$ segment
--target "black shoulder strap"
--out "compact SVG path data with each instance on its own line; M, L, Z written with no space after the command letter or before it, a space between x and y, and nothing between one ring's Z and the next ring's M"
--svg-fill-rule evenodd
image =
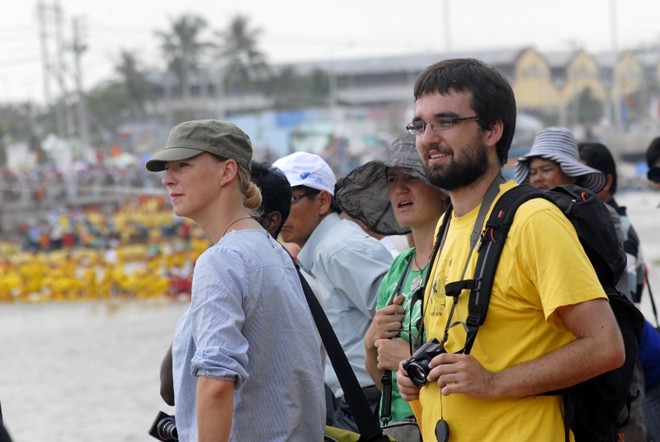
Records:
M344 393L345 398L350 407L360 433L360 442L380 442L389 440L382 432L376 416L372 413L368 403L346 356L330 323L313 291L295 263L298 273L306 299L326 350Z
M546 195L528 185L523 184L512 188L503 194L496 202L487 221L481 236L474 276L469 299L468 317L466 322L467 328L467 338L464 353L469 354L474 343L478 329L485 321L496 271L504 244L515 214L520 205L531 198L540 197L548 199Z

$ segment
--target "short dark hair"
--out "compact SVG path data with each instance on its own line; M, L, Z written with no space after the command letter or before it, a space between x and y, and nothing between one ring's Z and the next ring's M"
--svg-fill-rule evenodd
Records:
M341 214L343 210L334 195L330 194L330 213L334 213ZM322 191L308 186L302 185L298 186L294 186L295 189L302 189L308 198L317 195ZM335 195L336 193L337 186L335 186Z
M660 159L660 137L656 137L650 144L646 152L646 161L649 168L656 166Z
M586 165L602 172L606 175L612 175L612 184L610 190L610 194L615 194L617 189L617 173L615 161L609 149L601 143L595 142L584 142L578 144L580 159L586 163Z
M277 228L273 236L278 236L284 223L289 215L291 203L291 188L287 178L282 171L276 168L271 168L270 163L253 161L251 169L251 180L260 188L262 195L262 201L261 210L262 216L274 212L279 212L281 215L281 223Z
M495 122L502 121L503 125L502 137L497 144L496 150L501 164L506 162L516 126L516 103L513 91L508 81L493 67L481 61L469 58L443 60L428 67L415 79L414 94L415 101L427 94L438 93L445 95L451 91L472 93L471 105L479 118L478 123L483 130L489 130Z

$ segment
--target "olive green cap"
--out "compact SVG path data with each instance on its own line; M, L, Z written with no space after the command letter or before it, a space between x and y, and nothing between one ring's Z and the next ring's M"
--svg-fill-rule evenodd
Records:
M165 170L165 164L170 161L177 161L192 158L202 153L207 152L226 159L234 159L238 165L250 170L251 168L252 146L249 137L239 128L233 124L211 119L205 120L194 120L181 123L173 128L170 132L165 148L152 156L146 163L146 169L153 172Z

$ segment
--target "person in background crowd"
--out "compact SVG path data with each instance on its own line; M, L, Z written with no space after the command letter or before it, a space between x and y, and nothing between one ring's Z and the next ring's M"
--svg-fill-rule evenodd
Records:
M189 218L196 222L213 243L196 261L190 307L179 320L172 347L175 410L179 441L299 441L322 440L324 428L324 401L322 381L322 346L291 257L254 218L262 200L259 189L250 179L252 149L249 137L235 125L215 120L195 120L179 124L171 130L165 149L155 154L145 165L150 172L165 171L161 181L167 188L176 215Z
M278 237L282 226L289 214L291 202L291 191L288 181L282 172L277 169L272 169L269 163L253 162L251 169L251 179L259 188L262 195L262 203L255 218L270 234L274 239ZM171 406L175 405L172 374L172 355L170 346L161 364L160 377L161 384L160 393L165 403Z
M646 321L640 348L640 361L644 370L645 389L644 412L645 424L647 428L649 438L649 442L660 442L660 330L656 329L650 322ZM648 175L648 179L656 184L660 184L660 137L656 137L650 144L647 150L646 155L647 164L649 168Z
M606 296L569 220L551 202L537 198L526 202L518 209L499 261L488 310L488 319L480 329L470 354L461 353L467 341L464 327L458 326L467 320L468 296L446 296L445 284L472 278L476 262L475 248L478 236L498 195L516 185L501 175L515 129L516 105L512 87L495 68L475 59L448 59L430 66L417 77L414 88L415 106L414 117L407 129L416 135L416 144L431 184L448 192L452 206L448 230L434 261L423 303L425 340L438 339L446 351L430 359L427 384L420 388L415 385L401 365L397 373L397 381L402 397L410 401L419 399L419 408L414 409L420 423L424 440L467 441L537 440L540 435L556 435L563 438L564 426L562 397L543 393L568 387L623 364L625 357L622 337ZM573 269L573 278L564 277L565 268Z
M645 425L649 442L660 442L660 330L656 329L649 321L645 321L643 333L640 345L639 357L641 366L644 374L644 381L643 412L644 425Z
M373 318L378 289L392 261L392 256L380 242L366 233L354 222L340 219L340 208L334 197L336 178L330 167L319 155L303 152L297 152L274 161L273 166L283 171L292 187L291 211L281 231L282 240L299 246L298 262L323 305L326 314L371 407L375 411L379 402L380 393L365 368L364 336ZM357 427L333 368L329 363L325 367L327 423L336 427L356 431Z
M612 218L621 246L625 248L625 233L619 213L613 205L604 200L604 196L610 193L613 181L616 189L616 181L604 171L597 167L580 162L579 148L572 131L561 127L551 127L538 133L529 153L520 158L516 166L516 177L519 182L528 181L530 185L544 191L566 184L574 184L587 189L597 195L599 199L605 203ZM646 441L647 435L643 417L644 387L643 371L640 363L636 363L630 389L632 397L638 397L630 405L630 409L622 410L620 420L623 424L619 429L627 441ZM617 283L617 288L632 300L634 299L632 289L637 277L634 273L624 273Z
M256 219L271 235L275 240L280 236L281 229L289 215L291 204L292 192L287 179L283 172L275 168L272 168L270 163L252 162L251 180L258 186L262 194L262 204L259 210L259 215Z
M626 212L626 207L619 206L614 197L618 187L618 179L615 161L609 149L601 143L580 143L578 146L580 158L586 165L603 173L606 178L606 183L602 190L596 193L599 199L613 208L619 216L624 242L624 246L627 256L628 289L633 301L639 305L644 284L646 266L644 261L639 238Z
M586 166L580 162L577 143L572 130L561 127L550 127L539 132L536 136L530 151L519 159L515 167L515 178L518 183L528 182L532 186L543 191L548 191L561 184L574 184L587 189L595 193L599 193L604 189L607 180L604 173L592 167Z
M657 185L660 185L660 137L656 137L650 144L647 149L646 156L646 160L648 168L647 176L650 181Z
M394 140L385 161L372 161L355 169L344 177L343 185L336 195L342 209L364 223L369 230L385 235L411 234L415 245L396 257L380 286L375 316L365 336L366 367L378 389L390 388L382 384L383 374L391 387L391 409L385 409L387 402L381 399L380 415L382 424L393 423L412 416L412 411L408 403L401 398L396 385L392 385L392 375L398 368L399 363L411 356L410 346L418 339L418 324L421 319L421 304L413 300L414 294L423 289L423 284L426 278L437 222L448 204L448 196L429 183L416 150L414 135L406 134Z
M573 132L569 129L561 127L550 127L539 132L536 136L530 152L519 158L515 168L515 178L518 183L528 182L531 186L545 192L564 184L575 184L597 194L605 188L606 182L605 174L580 162L577 144ZM620 218L615 209L606 204L617 233L617 238L621 246L624 246L623 232ZM617 284L617 288L631 298L628 281L628 275L624 272Z

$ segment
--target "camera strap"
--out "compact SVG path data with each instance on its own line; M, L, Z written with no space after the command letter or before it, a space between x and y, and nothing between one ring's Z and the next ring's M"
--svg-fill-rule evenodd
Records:
M391 411L391 402L393 385L392 374L391 370L385 370L381 376L382 392L382 397L380 411L380 420L382 425L387 425L390 421L392 416ZM408 278L414 257L412 254L407 262L405 269L396 286L387 304L391 305L398 294L401 294L403 286ZM419 299L418 292L424 288L423 283L414 288L415 292L409 306L408 338L411 355L413 352L413 337L411 329L411 325L413 318L413 309L415 304ZM420 278L424 273L424 269L421 269ZM426 269L429 268L427 263ZM428 276L428 269L426 273Z
M459 295L463 289L472 289L475 280L465 280L465 275L472 253L476 247L478 242L482 236L481 233L483 223L490 208L499 193L499 186L507 180L500 174L494 178L484 196L470 238L470 251L466 260L462 275L462 280L450 283L445 286L445 293L449 296L454 297L454 302L452 306L452 314L449 318L445 330L445 340L450 326L451 316L453 316L453 310ZM450 202L443 216L441 225L437 232L434 249L432 255L429 265L429 269L423 287L428 287L428 283L436 260L440 254L446 240L448 230L453 211L453 208ZM428 302L430 297L425 296L424 302L422 305L422 320L420 326L419 336L423 336L425 307ZM466 344L464 351L468 354L472 345L468 348Z
M389 438L383 434L376 415L372 412L362 389L359 384L351 366L335 333L316 296L303 275L292 256L303 290L304 294L311 311L313 318L323 342L325 348L344 393L344 397L349 406L359 430L361 442L389 442Z

